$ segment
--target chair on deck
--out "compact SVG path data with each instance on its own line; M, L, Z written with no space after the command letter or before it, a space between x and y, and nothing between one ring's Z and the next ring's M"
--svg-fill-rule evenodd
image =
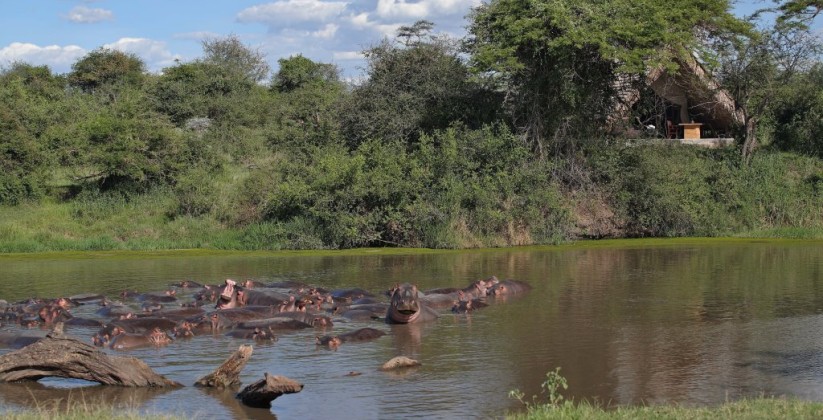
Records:
M670 120L666 120L666 138L671 139L676 139L677 137L677 126Z

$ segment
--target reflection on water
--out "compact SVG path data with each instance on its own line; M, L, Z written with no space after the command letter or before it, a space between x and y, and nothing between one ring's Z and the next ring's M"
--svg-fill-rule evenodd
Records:
M190 386L172 390L141 390L95 387L70 387L56 379L46 385L0 385L0 409L14 409L80 392L93 400L130 401L147 412L167 412L207 418L307 418L494 417L519 407L506 393L517 387L528 395L538 394L546 373L559 366L569 383L568 397L610 404L669 403L688 405L716 404L743 396L788 395L823 401L823 258L823 242L746 243L589 249L522 249L399 256L231 256L24 260L0 259L0 298L14 301L34 296L51 297L98 291L113 296L126 289L145 291L161 290L176 281L191 279L204 283L220 283L226 278L266 281L296 280L329 288L358 287L379 293L404 280L418 284L421 289L462 285L490 275L527 281L535 287L529 294L463 316L446 313L434 323L418 326L399 326L338 320L331 331L301 331L280 334L278 342L258 345L241 378L246 385L262 378L264 372L287 376L305 384L304 391L276 399L271 410L250 409L238 403L231 392L207 391ZM169 378L188 385L215 368L244 341L217 335L177 341L164 348L129 351ZM388 335L369 343L345 344L336 351L315 348L314 335L345 332L367 325L384 330ZM423 366L396 375L376 370L381 364L399 354L420 360ZM87 340L95 329L76 329L68 332ZM17 327L4 325L0 334L19 334Z

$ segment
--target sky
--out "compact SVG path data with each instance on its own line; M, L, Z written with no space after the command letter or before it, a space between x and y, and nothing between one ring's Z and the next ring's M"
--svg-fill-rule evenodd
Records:
M424 18L435 23L435 32L461 37L465 35L466 15L482 0L246 0L0 0L0 68L18 60L35 65L48 65L54 73L68 73L73 63L95 49L100 47L134 53L144 61L149 71L160 72L177 61L186 62L202 57L202 40L237 36L244 44L265 54L273 69L277 69L277 60L300 54L313 60L337 65L346 79L362 77L364 61L361 51L387 37L393 37L398 27ZM736 9L742 14L765 4L769 0L748 0L740 2Z

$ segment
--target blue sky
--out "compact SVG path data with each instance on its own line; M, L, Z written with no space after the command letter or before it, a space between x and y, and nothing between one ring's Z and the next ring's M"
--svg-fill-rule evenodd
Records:
M436 23L435 30L460 37L465 34L466 15L472 7L480 4L481 0L274 0L163 0L1 0L0 20L0 67L17 60L37 65L49 65L55 73L69 72L72 63L98 47L117 49L133 53L143 59L150 71L158 72L177 61L189 61L202 56L201 40L236 35L247 45L264 53L275 70L279 59L300 53L316 61L335 63L342 70L345 77L357 77L363 64L360 51L387 36L393 36L398 26L410 24L420 19L427 19ZM771 4L770 0L748 0L737 7L741 12Z

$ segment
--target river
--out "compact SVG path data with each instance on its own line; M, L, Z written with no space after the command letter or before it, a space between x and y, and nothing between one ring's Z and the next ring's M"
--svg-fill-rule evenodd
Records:
M558 367L570 386L564 396L605 405L648 404L714 405L745 397L782 395L823 402L823 241L675 240L607 242L555 247L399 254L388 250L365 250L339 254L238 253L216 254L159 253L16 256L0 256L0 298L12 302L31 297L53 297L94 292L116 297L124 290L159 291L186 278L215 285L228 278L266 282L294 280L331 289L358 287L379 294L399 282L415 282L421 289L463 286L490 275L526 281L534 287L526 296L497 302L467 315L444 312L437 321L416 327L338 320L330 330L304 330L280 334L276 343L254 343L254 353L242 374L244 386L263 377L263 372L286 376L305 384L302 392L277 398L270 410L244 408L230 393L207 391L190 385L215 368L245 341L218 334L176 341L166 346L116 353L140 358L160 374L188 386L170 390L140 390L93 386L53 378L29 385L9 384L0 385L0 411L19 409L58 398L127 403L144 412L168 413L196 418L323 418L350 419L441 418L493 418L523 407L507 393L517 388L528 396L539 394L547 373ZM336 351L315 347L315 335L344 332L365 326L382 329L387 335L369 343L346 343ZM423 366L397 374L378 371L377 367L398 354L419 360ZM7 323L0 328L2 333L43 334ZM75 328L66 332L88 341L95 329Z

